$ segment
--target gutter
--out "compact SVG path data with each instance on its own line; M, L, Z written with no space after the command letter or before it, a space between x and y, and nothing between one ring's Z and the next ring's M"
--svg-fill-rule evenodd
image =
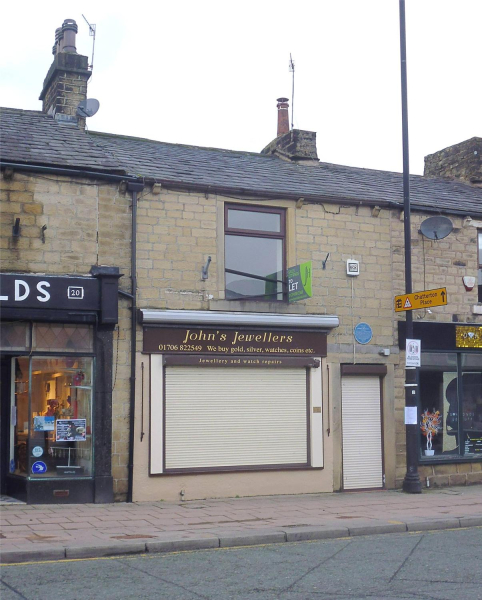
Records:
M143 178L132 177L125 174L118 174L93 171L85 171L80 169L56 167L37 165L31 165L0 160L0 168L5 169L10 168L16 171L23 171L37 173L46 173L67 176L83 177L100 179L104 179L109 181L118 182L124 181L129 182L138 182L143 181Z

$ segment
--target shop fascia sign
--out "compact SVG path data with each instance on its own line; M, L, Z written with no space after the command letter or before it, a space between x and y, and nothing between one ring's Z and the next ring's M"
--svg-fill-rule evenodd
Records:
M236 329L219 329L199 327L158 327L146 326L144 330L144 340L143 351L147 353L184 354L262 355L291 356L326 356L326 334L321 332L289 330Z
M288 300L290 303L306 299L312 297L312 262L308 261L287 269L288 289Z
M21 274L10 274L0 273L0 308L47 308L56 309L71 308L86 310L99 310L99 281L95 278L27 275Z

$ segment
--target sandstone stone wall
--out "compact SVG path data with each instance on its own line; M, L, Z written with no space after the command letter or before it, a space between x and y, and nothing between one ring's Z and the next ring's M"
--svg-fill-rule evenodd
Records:
M482 185L482 138L472 138L459 144L454 145L425 157L424 176L460 180L478 185Z
M52 175L32 175L16 172L12 179L0 178L0 199L1 205L0 224L1 242L0 269L5 272L87 275L92 265L118 266L124 275L120 282L120 287L130 291L130 242L131 204L130 195L119 194L117 186L87 179L82 180ZM114 332L113 451L113 466L114 488L116 499L124 499L127 487L130 361L129 357L130 313L128 301L119 298L119 324ZM17 238L12 238L12 228L15 218L20 218L21 235ZM42 228L47 225L42 238Z

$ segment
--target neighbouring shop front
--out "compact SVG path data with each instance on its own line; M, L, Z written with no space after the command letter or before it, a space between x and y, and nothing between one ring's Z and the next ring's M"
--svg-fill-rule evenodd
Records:
M111 450L113 330L117 322L118 269L114 267L92 267L90 277L80 277L0 273L1 343L1 493L32 503L59 503L112 502Z
M472 463L482 461L482 326L471 324L447 323L414 323L414 338L421 340L421 364L418 375L420 401L418 411L420 429L419 442L420 465L436 465L442 463ZM400 349L405 348L405 322L399 322Z
M135 500L183 496L187 498L268 493L266 484L272 481L271 493L288 493L297 488L314 490L332 486L331 468L325 482L315 474L325 467L321 362L326 357L327 333L339 324L337 317L306 315L285 315L188 311L158 311L140 310L140 317L143 327L143 353L141 363L148 358L150 374L149 401L142 412L149 415L149 457L139 440L135 456L139 465L145 459L147 471L136 468Z

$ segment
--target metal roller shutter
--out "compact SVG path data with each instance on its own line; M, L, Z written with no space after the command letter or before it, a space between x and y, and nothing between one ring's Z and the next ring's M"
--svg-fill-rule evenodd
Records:
M305 369L220 368L172 366L165 369L165 445L166 469L176 469L285 464L307 464L307 389Z
M342 423L343 445L343 489L380 488L383 484L380 391L380 377L360 376L351 376L342 378Z

